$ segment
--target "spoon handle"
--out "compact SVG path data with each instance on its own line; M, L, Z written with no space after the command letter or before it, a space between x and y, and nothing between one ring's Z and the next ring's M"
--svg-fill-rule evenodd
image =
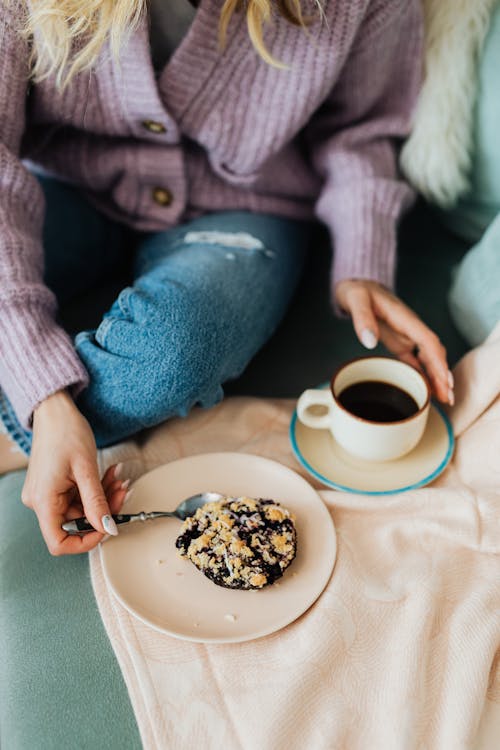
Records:
M176 514L171 512L154 512L150 513L142 512L134 514L113 514L112 517L117 525L126 524L138 521L152 520L158 517L176 517ZM62 529L70 534L76 534L90 532L95 530L86 517L79 517L62 525Z

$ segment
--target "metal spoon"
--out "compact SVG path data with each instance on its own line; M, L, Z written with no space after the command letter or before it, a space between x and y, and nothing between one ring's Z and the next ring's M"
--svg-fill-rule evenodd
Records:
M194 514L196 510L208 502L215 502L222 499L224 495L213 492L206 492L197 494L186 499L178 505L174 511L170 512L140 512L133 514L114 514L112 517L117 525L131 523L137 521L141 521L154 520L158 518L169 517L174 517L183 520ZM90 523L85 516L64 523L61 528L70 534L78 534L95 531L94 527Z

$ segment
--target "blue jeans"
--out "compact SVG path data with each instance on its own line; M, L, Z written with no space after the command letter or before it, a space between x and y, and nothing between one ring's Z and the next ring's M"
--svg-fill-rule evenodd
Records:
M167 231L138 234L110 220L91 207L75 189L54 180L41 178L47 204L44 234L45 260L45 280L62 304L114 275L130 247L132 258L132 282L119 295L96 329L81 331L74 339L75 347L90 376L90 384L75 401L91 425L98 447L109 445L174 416L185 416L195 404L210 408L223 397L222 383L238 376L276 328L283 315L299 279L310 234L310 224L274 216L234 211L209 214ZM31 433L21 427L5 395L0 390L0 416L9 434L27 454L31 450Z

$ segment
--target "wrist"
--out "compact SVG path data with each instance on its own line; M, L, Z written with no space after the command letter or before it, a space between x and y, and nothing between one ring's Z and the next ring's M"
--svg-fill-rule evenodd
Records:
M60 390L50 395L46 398L34 409L33 416L33 421L45 418L50 416L53 417L59 414L63 415L68 413L68 411L74 411L76 407L72 398L67 390Z

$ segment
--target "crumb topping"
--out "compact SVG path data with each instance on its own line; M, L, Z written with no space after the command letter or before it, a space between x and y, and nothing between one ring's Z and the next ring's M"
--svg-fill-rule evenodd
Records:
M205 504L183 522L176 544L181 556L187 558L213 582L224 587L242 589L260 589L279 579L296 555L296 531L292 514L272 499L230 498Z

